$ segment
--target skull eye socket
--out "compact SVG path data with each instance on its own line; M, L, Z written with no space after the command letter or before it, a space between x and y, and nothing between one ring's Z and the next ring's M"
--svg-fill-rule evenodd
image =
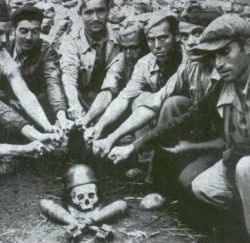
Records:
M77 196L78 201L79 200L83 200L84 198L84 194L80 194L78 195Z
M88 197L91 199L93 199L95 197L95 193L88 193Z

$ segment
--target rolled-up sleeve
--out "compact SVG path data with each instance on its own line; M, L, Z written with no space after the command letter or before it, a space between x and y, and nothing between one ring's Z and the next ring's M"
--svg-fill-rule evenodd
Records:
M111 91L113 95L117 95L120 91L123 85L125 73L125 64L124 55L123 53L119 53L114 59L109 69L108 70L105 78L102 85L101 90L109 90Z
M165 86L158 91L157 93L152 93L149 95L145 96L144 101L137 105L139 106L137 107L142 106L151 109L157 113L159 112L164 101L169 97L175 93L177 82L177 74L175 73L167 82Z
M49 104L50 103L55 114L60 110L66 110L66 101L64 91L63 89L61 79L60 81L61 76L59 64L59 58L55 50L53 50L50 46L46 46L44 52L43 60L44 64L44 68L43 71L47 86L47 92L49 100Z
M122 98L129 100L131 100L139 96L144 90L147 83L147 79L148 79L145 75L149 73L148 68L143 59L140 59L135 66L132 76L126 87L123 89L119 95Z
M78 72L79 70L80 64L79 53L77 45L75 42L74 38L72 38L72 37L68 35L63 38L59 53L60 53L60 65L62 72L62 81L64 86L71 85L77 87Z

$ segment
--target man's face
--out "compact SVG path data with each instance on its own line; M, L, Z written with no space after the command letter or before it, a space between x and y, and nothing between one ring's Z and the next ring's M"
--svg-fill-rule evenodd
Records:
M135 62L142 56L142 47L140 41L140 39L138 35L134 35L134 38L129 40L127 38L126 41L122 41L121 43L123 51L124 54L126 59Z
M11 23L9 22L0 22L0 49L1 49L7 44L9 40L9 36L11 29Z
M86 6L82 11L82 17L84 24L86 30L92 34L97 34L103 31L106 27L106 25L108 17L108 9L104 0L89 0L91 1L86 1Z
M39 21L35 20L23 20L19 22L16 28L15 33L16 43L19 49L23 51L27 51L31 50L38 41L40 37L40 32L41 24Z
M181 40L185 51L191 61L196 61L202 58L204 56L202 55L197 54L193 51L196 45L199 44L199 38L203 31L204 31L204 27L199 25L196 25L184 22L180 22L179 27L179 31Z
M155 56L159 62L166 62L169 57L170 53L172 53L175 47L176 43L174 34L170 32L168 22L163 22L155 26L150 29L147 35L147 39L148 45L151 51Z
M224 47L214 52L214 63L215 67L220 75L223 79L224 81L229 82L236 81L240 79L245 74L247 69L249 65L249 57L244 49L245 48L240 47L238 43L234 41L232 41Z

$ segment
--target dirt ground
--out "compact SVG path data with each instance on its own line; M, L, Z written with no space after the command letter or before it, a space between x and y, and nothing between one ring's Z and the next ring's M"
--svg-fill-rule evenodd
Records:
M0 177L0 239L0 243L52 243L67 242L65 238L65 228L49 221L41 213L39 207L39 200L44 198L59 201L61 197L62 187L62 176L64 171L67 166L59 162L44 161L36 162L25 160L19 166L15 174L10 176ZM147 193L148 189L146 185L142 182L130 182L125 178L123 169L118 168L109 167L101 172L105 175L99 184L99 190L102 194L101 199L104 204L119 199L125 199L129 205L128 213L125 217L110 223L116 230L115 237L113 242L124 242L128 243L145 242L156 242L163 243L178 242L182 243L187 242L211 242L226 243L230 242L234 243L241 242L239 233L237 233L236 227L225 227L224 230L213 227L201 230L192 226L183 219L182 219L178 200L168 197L165 207L160 210L148 212L140 210L139 203L142 197ZM91 242L93 234L84 235L78 242Z

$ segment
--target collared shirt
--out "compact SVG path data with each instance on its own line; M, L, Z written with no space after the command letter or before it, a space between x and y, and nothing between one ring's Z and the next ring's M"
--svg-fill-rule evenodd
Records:
M44 40L40 39L35 47L25 55L18 53L14 41L10 42L9 51L12 56L16 60L19 67L21 73L28 87L38 98L47 95L50 105L53 111L54 115L60 110L66 110L66 102L61 80L61 73L59 65L59 58L57 54L50 44Z
M249 86L249 81L248 81L245 89L242 91L241 98L240 97L236 90L234 83L230 82L225 83L220 96L217 105L218 113L224 118L225 136L229 147L233 143L235 144L243 142L250 137L250 126L249 113L250 107L248 94L247 89L248 84Z
M199 102L199 100L207 94L211 89L220 79L219 75L215 69L214 70L210 64L206 65L197 62L195 63L188 60L186 64L181 64L175 74L171 76L167 83L157 93L150 95L148 101L143 105L157 112L158 113L161 108L162 103L169 97L175 95L179 95L188 97L195 103Z
M135 66L132 76L126 87L122 90L120 94L119 94L122 98L131 100L137 97L144 92L150 92L154 93L160 90L166 82L176 71L178 67L181 62L181 55L177 52L174 60L169 60L169 64L165 67L166 71L165 74L162 74L160 67L157 62L156 57L151 53L150 53L140 59Z
M125 56L123 52L120 52L115 58L114 64L108 69L107 73L102 85L101 90L109 90L115 95L117 95L121 90L127 84L131 77L134 66L130 68L129 68L127 62L126 64Z
M96 50L92 47L88 41L83 27L78 32L75 36L66 35L62 41L60 49L61 58L60 61L62 72L62 81L64 86L71 85L69 86L74 86L78 89L80 98L85 93L87 86L91 83L96 57ZM117 35L111 26L107 25L108 36L108 40L106 42L105 68L105 72L117 61L116 56L120 51L120 49Z

